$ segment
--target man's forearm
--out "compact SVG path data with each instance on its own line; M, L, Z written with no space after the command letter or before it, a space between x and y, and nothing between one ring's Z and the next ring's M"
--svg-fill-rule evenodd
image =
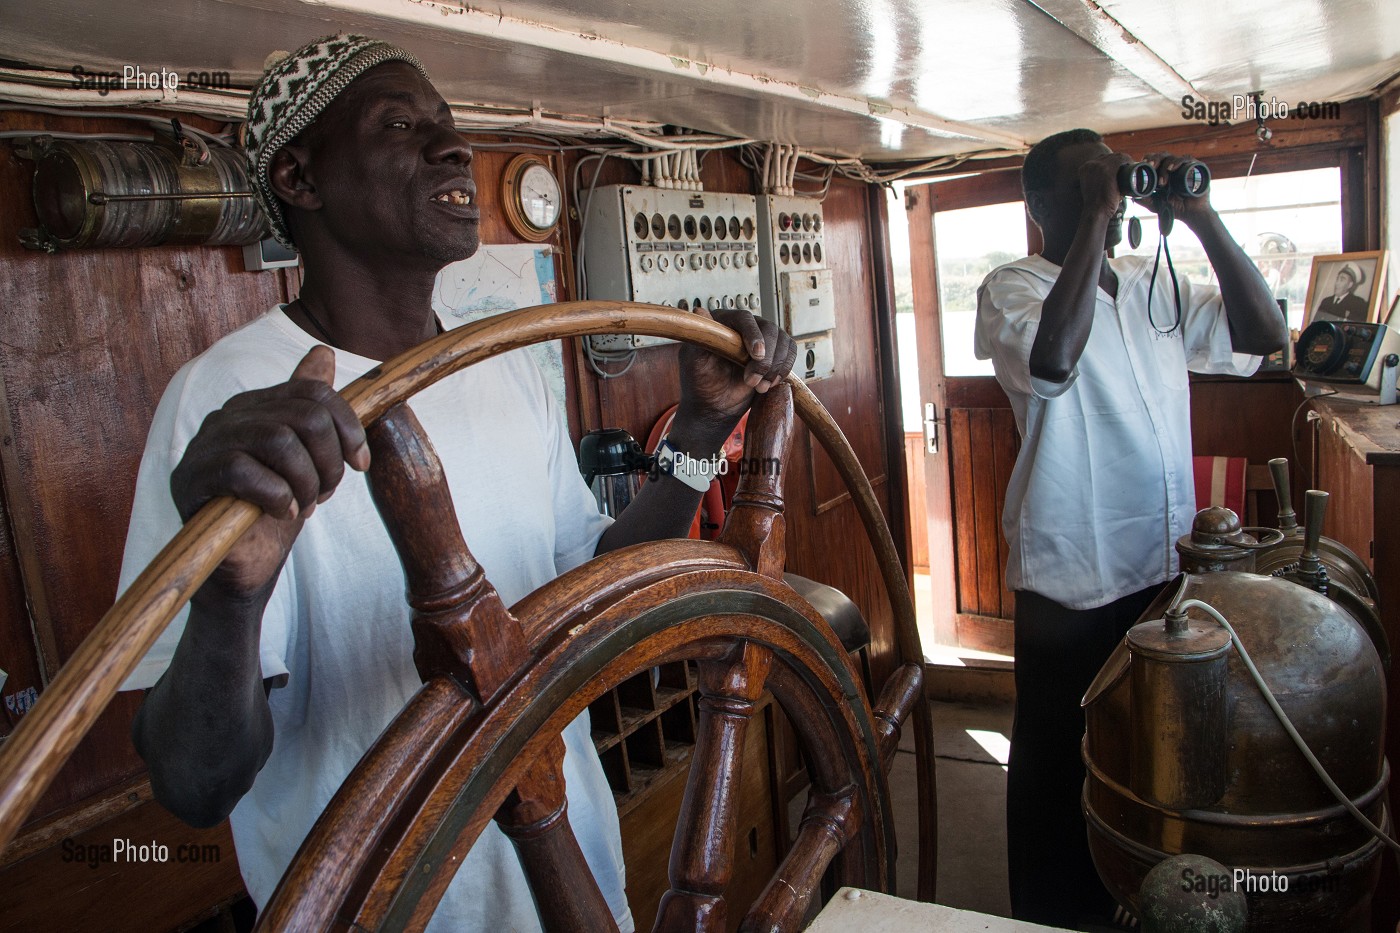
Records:
M673 476L659 474L647 480L632 503L603 535L595 551L597 555L633 544L656 540L687 537L703 494ZM678 450L700 460L720 455L720 449L733 427L705 425L679 415L669 435L670 442Z
M1212 210L1189 225L1198 237L1217 276L1230 330L1232 347L1237 352L1265 356L1282 348L1287 338L1286 324L1276 302L1256 266L1230 236L1216 212Z
M203 602L191 602L191 615L167 672L147 694L131 727L133 742L150 769L153 789L159 801L180 818L196 826L213 825L224 819L249 788L271 751L274 731L260 670L259 645L262 605L209 606Z
M1032 376L1060 384L1069 378L1085 348L1091 331L1104 256L1104 246L1109 220L1108 216L1094 215L1081 221L1055 282L1044 301L1029 359L1029 368Z

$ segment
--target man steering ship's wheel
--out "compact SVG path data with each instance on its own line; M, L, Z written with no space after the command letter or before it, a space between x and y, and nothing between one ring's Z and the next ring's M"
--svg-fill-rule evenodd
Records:
M784 560L783 500L778 476L745 475L719 541L657 541L605 554L546 585L507 610L461 540L448 492L433 451L406 403L417 391L474 362L543 340L602 333L636 333L689 341L739 363L746 359L739 337L721 325L674 309L604 302L571 302L525 309L445 333L371 371L342 393L366 426L374 453L369 482L409 579L418 668L425 685L367 753L319 820L260 919L264 929L320 929L348 923L420 930L477 833L494 817L515 843L547 929L608 929L613 921L566 823L558 732L595 698L640 671L668 661L696 660L700 692L697 742L671 856L671 889L662 899L657 929L698 929L724 923L724 888L731 874L742 739L748 719L765 689L785 708L806 751L814 785L795 845L745 920L745 929L796 929L830 866L838 883L890 890L894 848L885 778L904 720L913 712L918 770L921 899L933 899L935 804L931 723L922 690L923 658L904 569L870 485L839 427L797 376L760 399L748 435L748 456L783 456L794 407L837 465L867 530L893 608L898 665L872 711L841 643L812 608L781 582ZM219 498L195 515L105 616L0 750L0 846L7 845L52 778L154 640L260 513L248 503Z

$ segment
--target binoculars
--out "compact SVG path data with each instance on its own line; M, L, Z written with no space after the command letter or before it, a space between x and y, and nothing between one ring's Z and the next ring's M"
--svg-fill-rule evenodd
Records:
M1210 171L1204 163L1190 159L1171 171L1163 183L1155 166L1145 162L1128 163L1119 167L1117 178L1119 191L1125 196L1137 199L1173 195L1184 198L1199 198L1208 192L1210 181Z

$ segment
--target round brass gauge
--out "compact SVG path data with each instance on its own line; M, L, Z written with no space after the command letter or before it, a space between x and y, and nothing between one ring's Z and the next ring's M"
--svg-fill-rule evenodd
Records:
M535 242L546 240L554 231L562 214L562 193L559 181L545 160L534 154L520 154L508 163L502 177L502 202L508 223L517 235L523 239Z

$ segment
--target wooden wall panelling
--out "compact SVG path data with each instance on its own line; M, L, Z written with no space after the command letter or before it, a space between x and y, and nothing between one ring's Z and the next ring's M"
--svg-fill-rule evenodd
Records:
M1019 171L1006 170L986 172L931 186L932 207L935 212L964 209L1021 200L1023 195Z
M94 828L78 832L24 860L0 869L0 933L71 933L75 931L101 930L105 933L143 933L179 929L214 913L219 907L244 896L227 822L210 829L191 829L148 798L143 803ZM142 860L138 849L115 850L118 839L125 846L164 846L163 852L152 848Z
M556 300L567 300L575 297L573 284L576 278L574 227L569 220L572 201L572 193L563 153L549 155L550 164L560 182L565 208L551 241L556 249ZM562 360L565 373L569 427L572 442L577 450L583 434L599 426L597 408L584 402L592 399L585 386L585 369L576 339L563 342Z
M977 613L981 608L977 571L977 559L975 509L973 489L974 464L970 410L950 407L948 411L948 453L952 475L951 491L954 535L954 554L957 584L957 608L960 613Z
M1007 409L992 409L991 414L993 441L995 449L994 459L996 498L994 529L996 537L998 554L997 569L997 580L999 592L999 607L996 616L1003 619L1013 619L1015 614L1014 605L1014 595L1006 586L1005 570L1009 556L1009 544L1004 534L1001 520L1011 476L1021 444L1013 413Z
M1010 657L1014 655L1014 625L1011 619L984 615L960 614L956 619L958 643L961 647L1003 655Z
M987 628L993 620L1014 618L1014 595L1005 587L1005 569L1009 548L1001 528L1001 516L1005 505L1006 491L1020 444L1012 412L1007 408L949 408L949 454L952 464L955 561L957 566L959 627L973 622L964 616L984 617L988 624L978 622L975 627ZM985 642L985 634L976 639Z
M948 380L947 395L948 408L981 409L1002 408L1010 410L1009 399L994 376L980 376L978 377L958 377Z
M1340 165L1341 170L1342 226L1342 251L1349 252L1368 250L1368 221L1366 208L1365 179L1366 160L1363 151L1353 150L1343 154Z
M18 231L36 223L29 191L32 170L8 142L0 148L0 204L6 205L0 224L0 305L7 310L0 324L0 377L3 381L4 423L8 442L0 450L6 501L31 618L7 616L0 625L21 630L41 647L40 666L50 676L79 643L113 600L135 475L154 404L174 370L224 333L285 298L285 278L277 273L243 274L239 250L165 247L141 250L96 250L46 255L19 247ZM126 734L137 698L119 696L37 809L36 817L95 793L142 770ZM0 127L112 132L110 121L3 112Z
M1000 559L996 528L999 518L997 507L998 493L994 468L995 458L995 443L990 409L970 410L970 439L972 455L976 458L973 471L973 499L978 591L978 599L981 615L998 615L1000 610Z
M881 366L874 309L874 284L868 238L866 186L844 182L834 183L824 206L829 264L833 271L838 315L835 339L837 371L831 378L814 384L813 390L841 426L872 482L890 476L882 421L878 415L884 405L897 405L897 400L883 400ZM813 516L789 517L789 542L800 540L791 569L845 590L860 606L871 629L871 663L876 693L891 669L894 655L893 619L877 566L853 505L846 501L832 517L837 529ZM818 452L815 470L818 491L836 487L835 469L824 452ZM906 516L891 511L888 487L875 486L887 520L895 529L903 525ZM833 549L828 542L862 542L854 549Z
M835 336L836 371L831 378L813 383L812 389L839 424L876 487L886 475L881 396L882 377L878 352L879 339L874 314L874 281L866 233L864 186L834 183L824 206L828 264L834 272L833 281L838 318ZM817 451L812 459L814 509L821 512L849 496L829 456L808 442ZM888 489L879 493L887 501ZM789 502L799 501L790 495Z
M1367 249L1378 249L1384 247L1383 231L1386 213L1383 201L1384 179L1386 164L1383 155L1383 128L1379 100L1370 100L1366 112L1366 143L1364 149L1364 181L1362 185L1364 192L1365 229Z
M1316 475L1308 485L1330 492L1325 519L1324 534L1341 542L1374 569L1373 541L1375 536L1375 514L1372 494L1374 469L1353 449L1339 432L1336 422L1329 414L1313 423L1317 436L1318 452Z
M1342 237L1343 252L1381 249L1381 209L1380 192L1381 186L1380 127L1379 106L1377 101L1363 101L1364 133L1360 143L1344 152L1341 157Z
M9 518L3 496L0 496L0 667L8 675L0 690L0 741L11 732L19 718L42 689L43 681L25 599L22 581ZM13 443L12 437L5 431L0 443L6 445Z

